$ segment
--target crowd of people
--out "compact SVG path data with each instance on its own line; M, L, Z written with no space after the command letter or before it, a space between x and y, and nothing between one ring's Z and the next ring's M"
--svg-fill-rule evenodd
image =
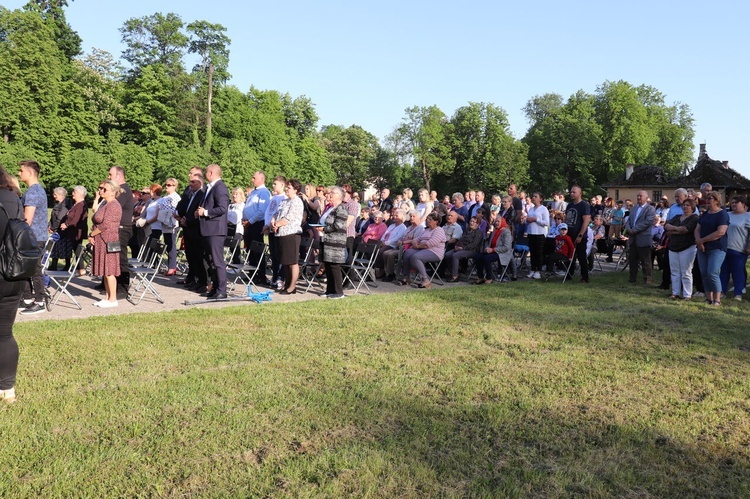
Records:
M275 289L282 294L297 294L301 257L322 262L315 277L326 283L325 296L330 299L344 299L344 285L359 244L375 247L371 278L406 286L430 288L436 275L452 283L475 270L477 286L520 278L516 255L529 255L527 279L539 279L556 274L571 279L578 271L581 283L588 283L596 252L611 262L618 246L627 257L630 283L636 283L640 271L646 284L652 284L654 261L662 271L661 289L670 290L670 298L689 300L699 295L716 307L731 289L736 300L741 300L747 283L745 267L750 249L750 214L745 196L732 196L727 209L708 183L698 190L676 189L673 203L665 196L654 202L645 190L638 193L635 202L595 196L586 202L580 185L570 187L568 202L563 192L554 193L550 202L537 191L528 196L511 183L505 193L488 196L482 191L456 192L439 200L436 191L405 189L395 196L385 187L363 203L350 185L330 186L306 184L277 175L268 189L263 171L254 172L251 188L227 188L219 165L190 168L188 185L180 193L176 177L131 191L124 169L114 165L99 185L93 201L90 230L85 187L75 186L68 201L68 191L60 186L52 191L54 202L49 219L47 193L39 182L40 166L34 161L22 161L16 178L0 166L0 235L11 218L25 218L42 250L50 237L57 240L46 265L57 270L60 260L69 269L74 248L88 240L92 275L102 278L98 287L105 295L94 306L114 309L129 287L128 249L134 257L153 241L162 241L167 255L165 277L177 278L178 248L184 249L186 269L177 283L209 300L227 299L227 265L250 265L263 270L255 273L254 284ZM34 277L27 281L6 281L0 278L0 400L13 401L18 351L11 331L15 315L45 313L46 292L41 258ZM224 251L227 236L243 241L246 257L236 253L228 263ZM313 254L300 253L302 237L316 241ZM268 245L268 252L250 253L253 244ZM70 271L86 272L82 267Z

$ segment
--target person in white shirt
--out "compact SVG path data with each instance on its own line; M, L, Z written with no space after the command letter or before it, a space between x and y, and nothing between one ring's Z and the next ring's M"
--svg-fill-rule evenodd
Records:
M526 231L530 252L531 270L527 278L541 279L541 273L544 257L544 250L545 238L550 225L550 218L548 209L542 203L542 195L538 192L534 192L531 198L531 205L528 209L528 213L526 219L527 224Z

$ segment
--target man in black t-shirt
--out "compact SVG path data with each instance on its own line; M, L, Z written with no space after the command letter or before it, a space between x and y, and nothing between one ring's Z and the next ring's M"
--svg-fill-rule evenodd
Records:
M590 205L582 199L582 191L579 185L573 185L570 190L571 201L568 205L566 211L566 223L568 227L568 233L575 245L575 258L581 268L581 282L585 283L589 283L589 276L586 249L587 243L587 232L590 221L591 223Z

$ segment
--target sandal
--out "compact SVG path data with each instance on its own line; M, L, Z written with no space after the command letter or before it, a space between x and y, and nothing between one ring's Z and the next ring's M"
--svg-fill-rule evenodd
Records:
M720 306L721 304L721 302L717 300L715 300L710 304L713 306Z
M454 283L459 282L459 276L454 276L447 280L449 281L446 282Z
M669 298L671 300L675 300L679 299L679 296L677 295L670 295Z

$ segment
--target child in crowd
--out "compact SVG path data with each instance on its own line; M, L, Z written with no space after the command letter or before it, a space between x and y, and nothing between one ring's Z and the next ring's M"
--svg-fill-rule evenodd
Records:
M574 255L575 247L571 239L568 235L568 229L567 224L562 223L557 226L559 235L555 237L555 252L548 257L547 264L547 269L548 273L555 273L555 265L559 262L563 263L566 269ZM564 271L560 273L564 275Z

